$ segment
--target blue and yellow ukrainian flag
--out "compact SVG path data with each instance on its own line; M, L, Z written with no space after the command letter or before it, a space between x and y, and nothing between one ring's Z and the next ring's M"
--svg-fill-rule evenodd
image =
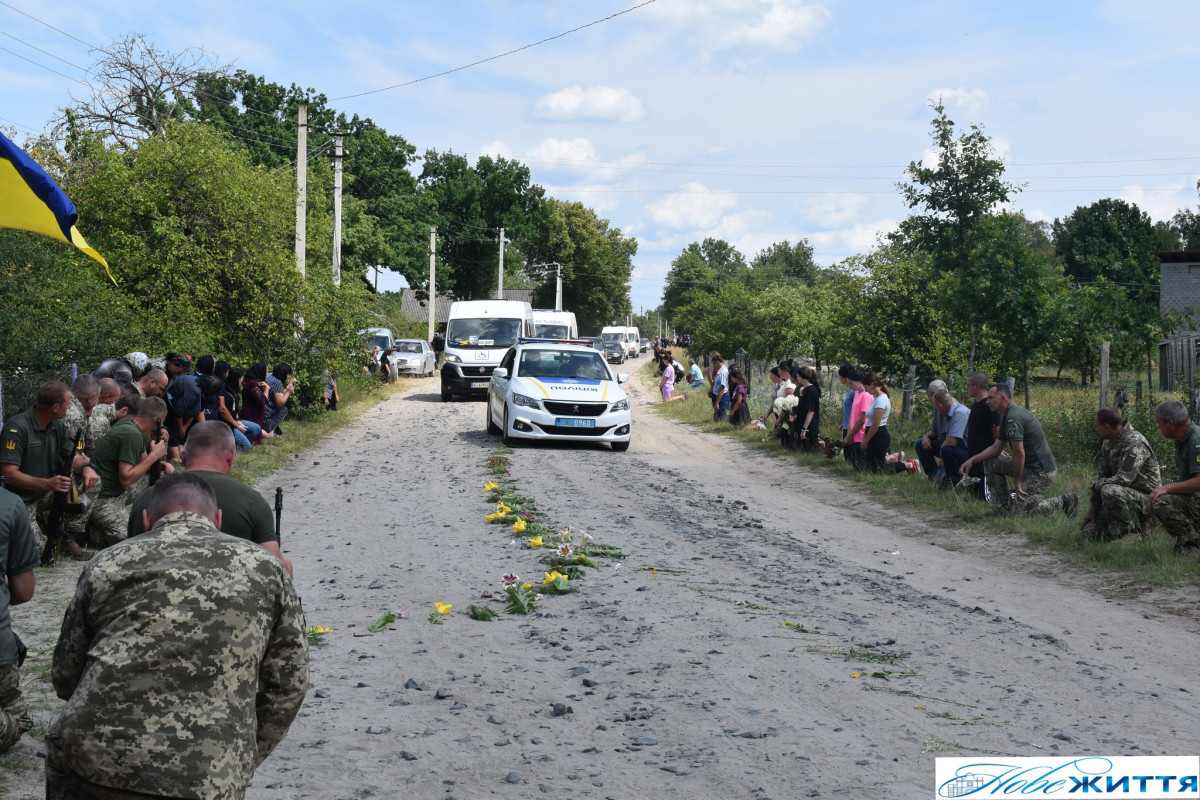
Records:
M0 226L39 233L71 244L99 262L108 270L108 264L98 252L90 247L75 227L78 214L73 203L42 168L4 135L0 133Z

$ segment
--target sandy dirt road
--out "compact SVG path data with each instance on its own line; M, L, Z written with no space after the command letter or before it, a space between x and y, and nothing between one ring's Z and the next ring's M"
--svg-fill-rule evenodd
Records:
M1105 596L1106 578L1066 570L1012 538L987 537L943 522L931 527L854 494L848 484L663 420L646 408L652 393L632 384L636 421L633 447L624 455L599 447L525 446L513 452L511 475L555 525L570 525L629 554L590 572L572 595L545 599L535 614L477 623L461 613L512 571L540 583L539 554L484 521L485 460L498 441L485 434L482 402L441 403L431 382L389 400L258 487L266 494L285 490L284 550L293 561L309 624L333 628L323 645L312 647L310 693L288 737L255 776L248 798L610 798L931 798L936 755L1185 755L1200 743L1194 590L1121 599ZM381 613L403 607L411 616L374 635L361 635ZM426 621L435 601L454 604L454 612L439 626Z

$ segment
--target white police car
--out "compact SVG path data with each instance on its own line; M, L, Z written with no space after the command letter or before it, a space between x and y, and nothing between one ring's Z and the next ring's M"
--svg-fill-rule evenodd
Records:
M506 444L515 438L609 443L615 451L626 451L630 445L632 417L629 399L619 385L629 379L624 373L614 378L602 354L592 348L590 343L565 340L522 339L506 353L490 378L486 408L486 424L488 433L500 435Z

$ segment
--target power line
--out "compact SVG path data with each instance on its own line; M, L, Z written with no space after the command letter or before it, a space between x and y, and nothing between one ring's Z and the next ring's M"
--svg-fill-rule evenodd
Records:
M40 19L37 18L3 0L0 0L0 4L22 15L80 43L93 49L98 49L89 43Z
M657 0L645 0L640 3L624 10L579 26L563 32L520 47L461 66L405 82L381 88L343 96L331 98L330 102L354 98L408 86L468 69L489 62L494 61L563 37L587 28L603 23L651 4Z
M90 88L90 84L85 81L73 77L35 61L6 48L0 46L0 51L6 52L31 64L72 81L79 83Z
M0 34L10 39L51 57L67 65L86 73L85 69L54 54L48 51L43 49L3 31L0 31Z

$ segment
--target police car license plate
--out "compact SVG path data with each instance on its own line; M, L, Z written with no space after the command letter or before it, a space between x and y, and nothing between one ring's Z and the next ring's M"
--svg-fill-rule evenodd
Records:
M489 387L489 382L471 382L471 389L485 389Z
M563 418L556 418L556 426L561 427L588 428L595 428L595 420L591 419Z

